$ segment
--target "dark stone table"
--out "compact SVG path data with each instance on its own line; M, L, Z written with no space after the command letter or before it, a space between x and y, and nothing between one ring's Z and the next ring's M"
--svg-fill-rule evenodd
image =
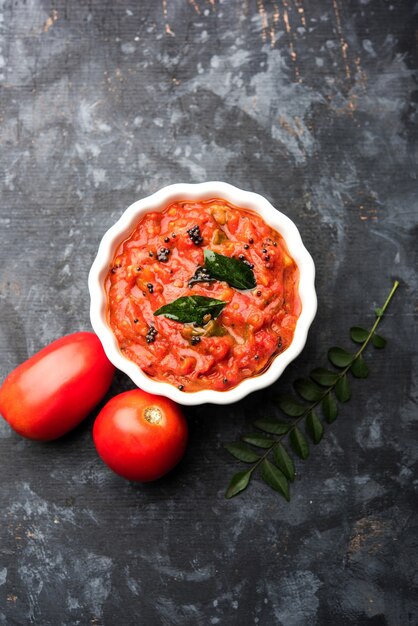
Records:
M175 471L156 484L133 485L112 474L96 455L90 434L96 412L71 434L54 443L40 444L19 438L0 420L0 625L156 625L405 626L418 624L417 525L417 311L417 74L416 4L405 0L125 0L0 0L0 181L1 187L0 378L57 336L89 328L87 276L101 236L129 204L167 184L219 179L262 194L295 221L316 263L319 307L305 350L274 386L232 406L186 408L192 438L185 458ZM369 380L352 382L353 396L306 462L299 461L290 504L256 478L246 493L228 502L223 496L230 477L242 467L221 446L248 432L253 419L277 413L271 399L314 366L325 365L327 348L335 343L350 347L349 326L373 324L375 306L382 304L396 278L401 284L381 328L389 343L384 351L368 350ZM118 374L108 397L133 386L123 374Z

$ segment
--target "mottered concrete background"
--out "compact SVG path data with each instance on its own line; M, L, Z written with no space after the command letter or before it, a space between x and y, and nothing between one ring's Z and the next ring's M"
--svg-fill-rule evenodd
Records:
M418 624L416 495L417 437L417 136L417 5L404 0L144 0L0 0L0 380L20 362L60 335L89 328L87 274L102 235L129 204L167 184L219 179L262 194L295 221L316 263L319 307L305 350L274 386L231 406L186 408L191 434L187 456L174 472L156 484L133 485L115 476L98 460L90 434L96 411L76 430L58 442L43 445L18 438L2 420L0 429L0 625L146 625L410 626ZM253 419L278 413L271 399L312 368L325 363L329 345L351 346L347 329L353 324L372 325L374 307L383 303L395 278L402 282L381 329L389 341L385 351L368 350L369 380L352 382L352 398L306 462L299 462L290 504L255 478L247 493L229 502L222 497L230 477L242 467L221 446L249 431ZM108 397L133 386L123 374L118 374Z

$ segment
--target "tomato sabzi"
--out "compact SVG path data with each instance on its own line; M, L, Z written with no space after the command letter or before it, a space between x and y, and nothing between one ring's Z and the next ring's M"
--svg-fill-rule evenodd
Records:
M299 272L282 236L251 211L236 207L221 199L202 201L178 201L158 212L149 212L140 220L131 234L117 249L105 283L108 305L108 320L122 353L137 364L150 378L170 383L186 393L204 389L226 390L235 387L241 380L263 373L276 355L284 351L292 341L301 306L298 290ZM242 290L236 289L223 280L191 282L196 269L203 266L206 250L241 260L252 268L255 279L255 288ZM186 324L154 314L157 310L179 298L198 295L223 301L225 305L219 316L198 329L195 324Z

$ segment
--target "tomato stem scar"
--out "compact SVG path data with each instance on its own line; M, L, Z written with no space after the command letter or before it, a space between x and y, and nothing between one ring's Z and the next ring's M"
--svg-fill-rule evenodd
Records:
M153 424L157 424L161 422L163 416L161 410L156 406L150 406L152 407L147 407L144 412L144 417L149 423Z

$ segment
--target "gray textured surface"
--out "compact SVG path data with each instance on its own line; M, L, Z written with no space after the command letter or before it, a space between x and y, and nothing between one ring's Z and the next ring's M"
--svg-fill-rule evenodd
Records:
M169 183L220 179L263 194L296 222L316 263L319 311L304 352L275 386L233 406L187 408L192 438L185 460L171 475L155 485L134 486L111 474L95 455L90 433L94 415L65 439L45 446L20 439L0 422L0 624L96 624L172 625L253 624L288 626L414 625L418 623L416 498L417 436L417 253L416 106L416 10L412 1L274 0L149 0L145 2L98 0L0 0L0 181L1 187L0 380L21 361L61 334L89 328L86 276L102 234L131 202ZM395 276L403 283L381 331L391 340L384 353L370 351L371 379L353 383L353 398L309 460L301 466L290 505L258 482L242 497L226 502L222 496L229 478L238 467L222 449L221 443L241 436L252 419L272 410L271 395L288 388L294 377L325 361L327 346L345 342L350 324L373 322L373 306L383 303ZM121 374L113 383L112 394L131 385Z

